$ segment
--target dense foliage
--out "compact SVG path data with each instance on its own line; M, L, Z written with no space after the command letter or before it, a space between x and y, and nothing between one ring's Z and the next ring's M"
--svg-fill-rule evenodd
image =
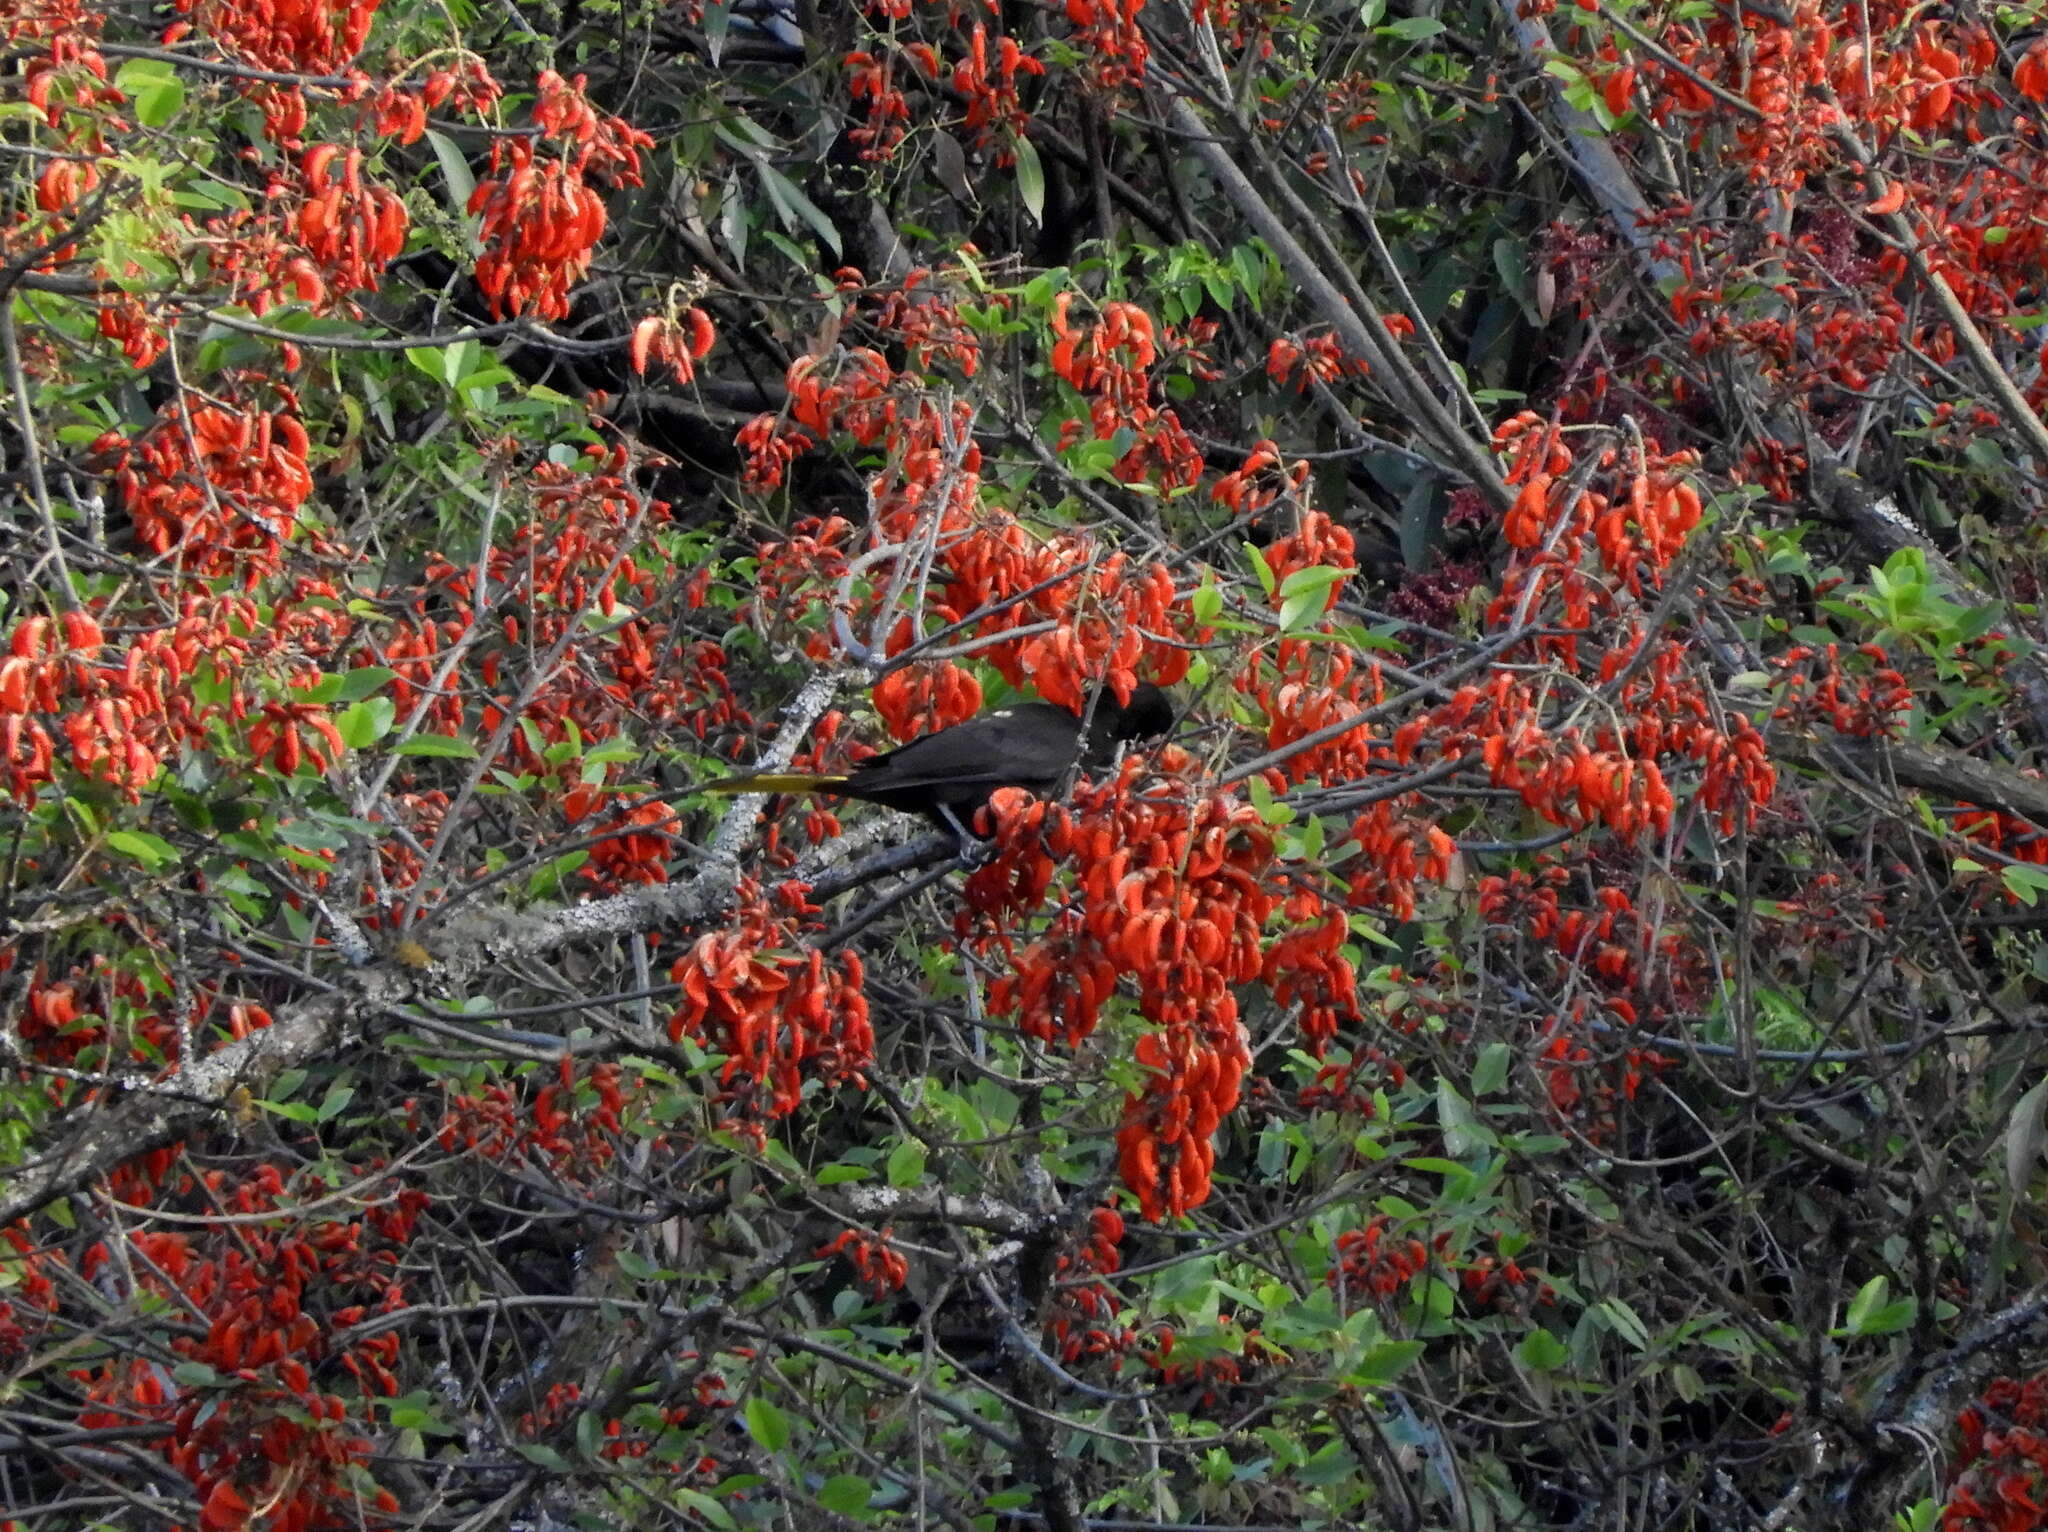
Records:
M2040 1213L2048 822L2043 520L2048 500L2048 13L2037 3L1774 0L557 0L525 6L390 0L0 0L0 454L8 506L0 561L0 1528L1261 1527L2034 1529L2048 1527L2048 1225ZM742 766L828 770L1025 693L1082 711L1146 679L1174 689L1180 727L1053 800L1000 792L970 846L861 805L694 790Z

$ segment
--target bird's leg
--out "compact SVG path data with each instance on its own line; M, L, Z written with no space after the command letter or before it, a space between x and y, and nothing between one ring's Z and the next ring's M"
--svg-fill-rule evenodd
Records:
M963 864L971 869L985 864L995 853L997 844L992 840L985 840L973 834L949 804L941 802L935 805L938 813L955 835L958 843L958 855Z

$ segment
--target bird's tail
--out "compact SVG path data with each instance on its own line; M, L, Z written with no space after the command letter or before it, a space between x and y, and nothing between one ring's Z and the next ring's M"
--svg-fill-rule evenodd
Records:
M832 789L845 783L849 778L844 774L793 774L761 773L728 778L705 784L701 790L706 793L728 795L748 793L801 793Z

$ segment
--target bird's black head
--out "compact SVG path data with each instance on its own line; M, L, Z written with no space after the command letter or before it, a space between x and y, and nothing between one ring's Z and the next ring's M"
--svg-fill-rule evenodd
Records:
M1129 702L1118 709L1112 695L1105 693L1103 703L1112 736L1119 741L1134 741L1158 738L1169 732L1175 719L1175 708L1171 697L1158 686L1148 682L1140 682L1134 688Z

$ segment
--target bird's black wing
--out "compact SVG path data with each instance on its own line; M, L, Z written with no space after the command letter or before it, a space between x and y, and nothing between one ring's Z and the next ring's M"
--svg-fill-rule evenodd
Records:
M1062 710L1045 703L1026 703L982 714L959 725L921 737L887 753L864 761L852 772L846 785L851 794L862 796L922 790L939 792L949 797L981 795L1003 785L1050 785L1064 775L1077 759L1079 720Z

